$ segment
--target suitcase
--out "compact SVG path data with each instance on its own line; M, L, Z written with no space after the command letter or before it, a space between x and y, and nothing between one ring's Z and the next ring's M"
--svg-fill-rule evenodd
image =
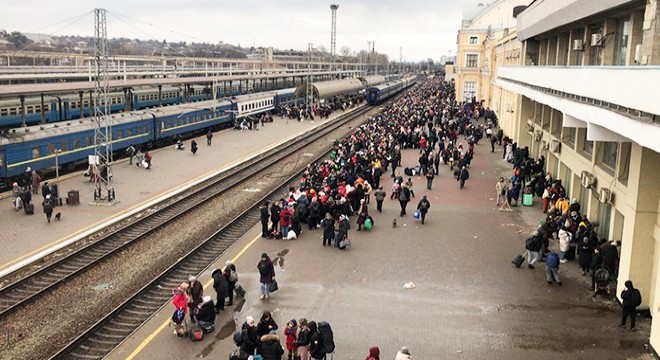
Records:
M522 197L522 202L523 206L532 206L533 204L533 194L523 194Z
M25 209L25 213L31 215L35 214L34 213L34 204L28 204Z
M234 293L235 292L237 296L244 298L245 298L246 291L244 289L241 285L237 284L234 289Z
M523 264L525 260L523 256L521 255L517 255L512 262L512 264L513 264L518 268Z

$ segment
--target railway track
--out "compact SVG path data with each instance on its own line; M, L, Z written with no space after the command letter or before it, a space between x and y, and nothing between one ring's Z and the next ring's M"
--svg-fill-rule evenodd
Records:
M287 191L289 184L300 175L296 174L285 181L283 186L271 192L255 203L247 210L235 218L226 226L204 241L174 264L155 278L141 289L54 355L49 359L100 359L107 355L154 315L172 297L172 290L178 286L181 280L186 278L191 274L200 274L205 270L236 241L252 228L259 219L259 206L264 200L272 201L277 199L283 191ZM334 121L332 125L321 131L306 143L308 144L345 124L368 111L371 107L364 107ZM317 159L310 159L310 163L324 156L320 155ZM297 150L301 148L296 146Z
M206 202L226 192L290 154L295 152L319 138L335 130L347 122L367 111L371 108L366 106L340 117L321 130L311 131L264 153L222 173L217 176L142 212L143 216L134 222L111 232L98 239L64 255L54 262L0 289L0 320L7 318L16 310L89 268L156 231L172 220L197 208Z

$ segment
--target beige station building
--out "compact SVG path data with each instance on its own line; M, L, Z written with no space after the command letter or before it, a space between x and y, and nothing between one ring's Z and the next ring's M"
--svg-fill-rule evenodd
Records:
M600 237L619 242L620 257L616 292L618 297L629 278L642 293L643 305L653 316L650 343L657 355L660 349L660 0L497 0L465 12L458 37L458 53L455 61L457 100L477 101L496 111L502 130L522 147L528 147L532 157L545 156L547 170L562 181L570 197L578 200L589 219L598 222L597 232Z

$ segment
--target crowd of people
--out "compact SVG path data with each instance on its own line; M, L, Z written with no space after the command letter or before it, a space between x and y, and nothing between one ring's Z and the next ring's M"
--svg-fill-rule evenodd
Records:
M34 205L32 195L41 192L42 198L41 206L46 217L47 223L50 223L55 209L60 203L57 184L50 184L46 181L41 184L41 176L35 171L28 167L23 177L19 181L12 183L12 205L16 211L23 210L25 214L30 215L34 214ZM58 212L55 216L55 220L60 220L62 214Z

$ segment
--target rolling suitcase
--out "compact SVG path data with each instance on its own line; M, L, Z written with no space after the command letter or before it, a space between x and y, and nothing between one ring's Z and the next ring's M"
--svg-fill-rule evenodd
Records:
M31 215L35 214L34 213L34 204L28 204L25 209L25 213Z
M244 298L246 293L246 292L242 286L238 284L237 283L234 289L234 293L235 292L237 296Z
M512 262L512 264L513 264L518 268L523 264L525 260L523 256L521 255L517 255Z

